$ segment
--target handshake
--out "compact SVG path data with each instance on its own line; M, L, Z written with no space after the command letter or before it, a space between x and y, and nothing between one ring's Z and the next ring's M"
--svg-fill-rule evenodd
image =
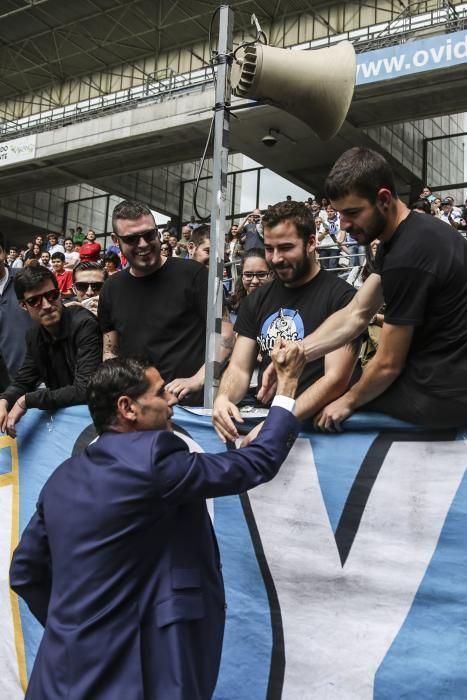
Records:
M305 363L305 356L302 344L298 342L287 341L279 337L275 342L271 355L272 366L277 377L276 394L295 398L298 382ZM223 442L229 441L233 442L240 436L234 422L243 422L239 409L225 394L219 393L216 399L213 410L213 424L218 435ZM258 425L249 435L249 439L241 444L247 444L255 437L260 428Z

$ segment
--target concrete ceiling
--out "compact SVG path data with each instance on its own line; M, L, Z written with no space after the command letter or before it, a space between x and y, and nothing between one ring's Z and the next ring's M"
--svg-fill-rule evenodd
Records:
M0 4L0 100L39 90L58 82L129 63L172 49L176 50L208 39L212 15L219 5L218 0L3 0ZM235 12L235 29L252 35L251 16L254 12L264 22L308 12L315 13L342 2L309 0L230 0L229 4Z

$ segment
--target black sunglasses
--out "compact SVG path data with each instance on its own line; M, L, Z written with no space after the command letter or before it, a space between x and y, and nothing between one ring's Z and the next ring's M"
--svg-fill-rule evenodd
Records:
M90 286L93 293L98 293L102 289L104 282L75 282L74 285L77 291L85 293Z
M49 303L55 302L60 298L60 293L59 289L52 289L42 294L34 295L28 298L24 298L23 301L28 305L33 308L37 308L41 306L44 297Z
M159 235L158 229L149 229L149 230L134 234L130 234L123 236L116 234L119 239L123 242L131 246L134 246L138 244L140 239L142 238L148 243L155 240Z

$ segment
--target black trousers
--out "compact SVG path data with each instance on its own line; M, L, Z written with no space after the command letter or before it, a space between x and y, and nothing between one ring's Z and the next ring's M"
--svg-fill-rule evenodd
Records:
M395 418L416 424L434 428L451 428L467 426L467 386L465 400L461 402L458 398L454 399L439 398L431 394L426 393L424 389L408 380L402 374L382 395L360 408L363 411L384 413Z

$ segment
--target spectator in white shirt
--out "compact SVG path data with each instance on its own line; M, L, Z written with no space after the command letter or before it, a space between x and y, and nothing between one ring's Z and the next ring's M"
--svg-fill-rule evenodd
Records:
M80 262L80 257L79 252L75 251L74 247L75 248L72 237L65 239L64 243L65 265L65 269L73 270L76 265Z
M18 253L18 251L16 247L10 247L9 252L10 268L15 269L22 268L23 266L23 262L21 258Z
M51 257L55 252L60 252L64 254L65 251L63 246L58 243L58 235L52 232L48 235L49 244L48 251L49 252Z

